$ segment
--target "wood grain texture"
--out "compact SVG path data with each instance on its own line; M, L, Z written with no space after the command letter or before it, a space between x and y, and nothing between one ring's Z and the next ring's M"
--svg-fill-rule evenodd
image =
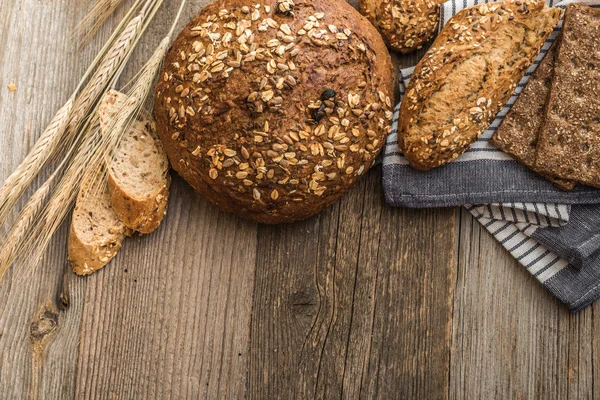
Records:
M307 221L287 226L259 228L257 261L250 355L249 394L251 398L391 398L434 398L446 391L448 376L452 275L454 260L454 210L413 211L384 207L381 191L379 171L372 171L367 178L331 209Z
M597 398L599 394L595 370L598 366L598 303L577 314L572 314L562 305L500 246L486 230L473 219L468 211L462 209L456 287L453 307L451 373L449 392L451 399L482 398L522 399L528 398L563 399Z
M118 398L225 398L228 393L243 393L245 388L244 374L247 369L248 345L256 246L256 226L216 211L204 201L195 201L196 194L178 178L173 188L169 213L160 228L152 235L137 238L127 243L127 251L122 253L118 261L91 278L86 289L75 398L99 398L112 392ZM183 246L182 237L188 238Z
M223 214L199 198L179 177L174 179L168 216L156 233L126 241L122 251L108 267L87 278L75 277L66 261L66 225L56 236L43 262L38 267L18 266L0 285L0 398L94 399L233 398L455 399L504 398L597 398L600 394L600 379L594 379L600 364L598 304L572 316L496 243L466 212L458 209L410 210L388 208L382 198L380 168L375 168L343 199L312 219L287 226L260 226ZM4 180L23 157L52 115L66 100L92 58L124 12L121 8L84 50L77 53L68 36L85 10L79 2L4 0L0 2L0 140L0 180ZM167 0L125 70L122 83L134 76L166 32L179 2ZM179 26L183 26L207 0L189 0ZM419 55L394 57L395 65L414 65ZM17 84L17 92L7 91L9 82Z

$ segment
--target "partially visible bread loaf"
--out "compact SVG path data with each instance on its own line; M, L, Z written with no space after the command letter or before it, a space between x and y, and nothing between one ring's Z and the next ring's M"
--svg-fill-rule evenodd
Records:
M390 48L401 53L409 53L421 48L433 38L439 26L440 14L440 5L445 0L359 0L359 11L368 18L379 31Z
M143 113L137 120L133 122L127 134L122 138L108 171L108 183L114 209L117 215L125 224L129 228L144 234L154 231L160 224L165 214L168 201L170 183L169 166L168 160L161 144L156 135L154 121L147 113ZM112 90L105 97L99 111L101 125L101 129L106 128L111 116L115 114L126 99L126 95Z
M509 0L472 7L461 11L449 21L424 57L415 69L401 106L399 120L399 144L410 164L417 169L426 170L443 165L464 153L488 126L510 97L520 79L539 52L541 47L561 16L560 9L548 8L543 0Z
M132 232L126 227L113 210L106 180L102 180L99 188L94 187L90 180L83 183L73 212L68 243L68 258L75 273L82 275L88 275L105 266L116 254L120 249L123 239Z
M394 77L390 56L380 35L372 25L344 0L261 0L218 0L207 5L178 36L166 58L156 91L155 114L158 132L174 169L202 195L222 209L256 221L274 224L307 218L334 202L350 189L373 164L391 127Z

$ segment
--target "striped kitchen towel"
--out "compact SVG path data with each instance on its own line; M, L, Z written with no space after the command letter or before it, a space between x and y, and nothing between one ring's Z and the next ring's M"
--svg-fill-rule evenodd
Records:
M399 104L396 108L392 131L387 140L383 160L383 183L386 200L389 205L420 208L464 205L483 226L494 235L508 251L557 297L575 311L588 305L600 296L600 190L579 185L572 193L558 190L551 184L488 142L556 38L562 26L562 21L546 41L539 56L519 84L514 94L490 126L468 151L452 163L430 171L419 171L410 167L398 148L397 129ZM441 6L441 24L447 23L453 15L465 7L494 1L476 0L451 0ZM414 68L400 70L400 93L402 98ZM565 1L555 5L563 6L573 1ZM594 4L600 5L600 0L593 0Z

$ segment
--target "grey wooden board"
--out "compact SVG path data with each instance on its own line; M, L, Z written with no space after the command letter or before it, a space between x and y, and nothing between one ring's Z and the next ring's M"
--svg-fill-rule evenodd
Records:
M599 364L597 305L573 316L505 252L466 212L456 209L414 211L388 208L383 202L379 169L374 169L340 202L309 220L288 226L262 227L222 213L195 195L181 179L175 177L169 212L160 229L152 235L129 240L111 265L86 279L74 276L66 261L66 225L56 235L44 260L37 267L18 265L0 285L0 399L43 398L50 399L277 398L593 398L600 396L600 379L594 379ZM91 43L79 53L69 35L85 11L85 2L34 0L2 0L0 4L0 178L4 180L19 163L51 117L68 96L123 12L119 10ZM124 73L124 82L141 67L167 30L179 3L167 0ZM180 26L199 10L206 0L188 1ZM413 65L417 56L395 57L396 64ZM16 83L18 91L9 93L7 84Z

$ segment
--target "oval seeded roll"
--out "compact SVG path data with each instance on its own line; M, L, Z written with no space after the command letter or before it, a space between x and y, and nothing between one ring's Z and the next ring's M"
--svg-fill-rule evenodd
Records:
M390 57L380 36L372 25L343 0L285 1L265 1L258 3L241 0L221 0L207 5L178 36L166 58L156 91L155 114L158 132L173 168L201 194L222 209L255 221L272 224L304 219L327 207L349 190L374 162L389 131L392 117L393 71Z
M440 14L440 5L445 0L359 0L359 9L377 28L390 48L401 53L409 53L421 48L434 36L439 26Z
M458 13L448 22L413 72L399 111L398 135L400 148L411 165L416 169L427 170L444 165L466 152L488 127L509 99L521 78L539 53L542 46L561 16L561 9L548 8L544 0L507 0L498 2L478 5L465 9Z

